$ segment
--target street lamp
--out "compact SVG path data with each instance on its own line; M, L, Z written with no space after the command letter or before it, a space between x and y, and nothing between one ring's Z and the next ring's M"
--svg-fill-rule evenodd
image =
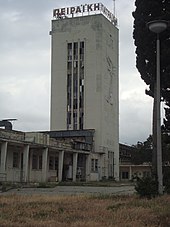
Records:
M161 96L160 93L160 43L159 34L167 29L168 25L168 22L164 20L155 20L147 23L149 30L157 34L157 39L156 52L157 54L156 59L156 117L157 115L156 124L156 138L157 162L157 168L158 186L158 190L159 194L163 194L163 184L162 165L162 155L161 136L161 124L160 105Z

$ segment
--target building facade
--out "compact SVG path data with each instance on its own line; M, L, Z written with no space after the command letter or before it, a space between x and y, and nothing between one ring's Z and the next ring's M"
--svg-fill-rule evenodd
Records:
M99 180L103 178L112 178L119 179L119 119L118 80L118 29L114 23L109 20L106 16L101 13L92 15L73 17L69 18L58 13L56 18L52 21L52 29L50 33L52 41L51 88L51 106L50 131L71 130L95 129L94 142L94 150L91 154L91 164L97 171L96 175L91 173L91 180ZM64 9L56 12L65 12Z
M152 166L151 163L146 163L146 162L139 164L135 164L133 160L133 156L135 152L137 152L136 148L135 147L123 144L119 144L120 166L119 164L120 172L120 180L123 181L132 181L137 179L138 178L146 177L151 175Z
M100 179L99 164L94 151L94 138L95 132L94 130L50 131L42 133L38 132L25 132L0 129L0 182L8 182L31 183L40 183L70 181L76 182L77 181L87 181ZM132 154L136 148L122 144L119 144L120 152L120 180L125 181L134 180L138 177L145 177L151 175L151 167L150 163L144 163L136 166L132 161ZM169 163L165 166L168 167Z
M88 181L90 173L90 155L92 147L92 143L86 143L86 137L93 138L93 131L88 132L84 132L81 136L74 135L71 139L58 136L58 139L52 137L55 137L49 133L31 132L21 132L12 130L8 130L0 129L0 182L11 182L30 183L45 182L43 183L52 182L59 182L68 180L71 181L75 181L79 180ZM77 138L74 141L73 138Z

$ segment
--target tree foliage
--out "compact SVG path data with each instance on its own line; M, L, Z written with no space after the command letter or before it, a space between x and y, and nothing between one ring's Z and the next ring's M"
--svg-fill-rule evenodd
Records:
M135 144L134 147L137 148L133 151L132 156L132 163L137 165L142 164L145 162L152 162L152 155L153 147L152 136L149 136L146 141L142 142L137 142L136 146Z
M146 24L150 21L159 19L164 20L170 21L170 0L136 0L135 2L136 10L132 13L134 18L134 30L133 35L134 41L136 48L136 66L142 78L149 87L147 94L153 97L154 95L154 87L156 76L156 35L147 28ZM164 122L166 129L170 130L170 60L169 62L170 56L170 28L160 34L161 44L161 95L167 106L165 109L165 114L166 118Z
M153 137L150 135L147 139L147 140L143 142L139 142L138 140L137 144L133 145L134 148L136 148L132 153L132 160L133 164L142 164L145 162L150 162L152 161L153 143ZM168 163L170 163L170 137L168 134L164 133L162 135L162 158L163 164Z

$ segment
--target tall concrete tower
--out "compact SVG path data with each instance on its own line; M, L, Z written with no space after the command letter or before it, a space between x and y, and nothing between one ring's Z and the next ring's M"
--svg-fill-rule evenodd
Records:
M82 6L56 9L55 8L54 13L55 18L52 22L52 29L50 33L52 38L51 94L51 119L50 126L52 131L59 130L74 130L95 129L95 148L92 157L98 167L98 179L112 177L119 179L119 123L118 74L119 65L118 60L118 29L116 26L116 19L101 3Z

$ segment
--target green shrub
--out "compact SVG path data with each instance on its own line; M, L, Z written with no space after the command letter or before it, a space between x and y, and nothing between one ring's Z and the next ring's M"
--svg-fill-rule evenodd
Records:
M54 183L53 184L51 183L40 182L37 187L38 188L53 188L57 185Z
M165 188L165 192L169 194L170 194L170 167L168 166L167 166L163 168L163 172L164 176L163 177L163 181Z
M167 180L165 183L165 192L168 194L170 194L170 180Z
M158 194L158 184L157 180L153 179L155 178L149 177L145 177L143 178L137 178L137 181L135 187L136 192L142 197L147 197L145 198L151 199L152 197L156 197Z
M2 185L1 191L4 192L8 191L7 190L6 185Z

